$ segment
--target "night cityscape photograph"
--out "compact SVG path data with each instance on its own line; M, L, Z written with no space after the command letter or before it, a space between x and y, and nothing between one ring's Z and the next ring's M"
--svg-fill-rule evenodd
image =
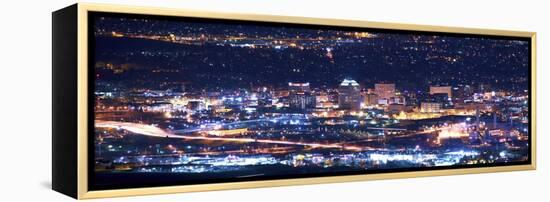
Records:
M218 182L377 173L444 168L478 167L526 164L530 163L530 39L491 36L399 31L359 28L211 20L188 18L158 18L135 15L122 16L97 14L91 21L92 45L93 108L94 124L91 181L91 188L104 189L145 185L179 185Z

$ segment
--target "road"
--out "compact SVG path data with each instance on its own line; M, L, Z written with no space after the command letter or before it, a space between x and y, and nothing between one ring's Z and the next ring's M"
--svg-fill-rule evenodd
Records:
M148 136L157 137L161 137L176 138L192 140L200 140L223 141L239 142L250 143L254 142L270 144L295 145L300 146L307 146L317 148L338 148L346 150L354 151L373 150L383 150L385 149L367 147L351 146L342 145L337 143L324 144L322 143L314 143L291 141L277 140L246 138L224 137L197 136L181 135L177 135L164 130L155 126L144 124L128 122L107 121L95 120L95 127L102 128L122 129L134 133Z

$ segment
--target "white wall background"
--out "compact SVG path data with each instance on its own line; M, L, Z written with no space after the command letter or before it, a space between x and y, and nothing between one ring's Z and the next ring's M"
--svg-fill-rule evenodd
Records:
M456 1L428 0L382 0L374 1L356 0L301 1L297 0L160 0L152 1L148 0L130 1L98 0L94 2L219 11L365 20L374 21L517 30L538 31L538 96L538 170L532 171L437 177L346 183L239 190L105 199L99 201L235 201L345 201L463 201L467 200L482 201L513 201L546 200L550 183L549 139L545 131L549 130L549 96L545 87L550 87L550 71L547 67L550 31L548 5L543 1L532 0L514 1L505 0L497 1L466 0ZM43 1L3 1L0 13L0 188L0 201L67 201L71 199L50 190L51 181L51 12L75 2L61 0Z

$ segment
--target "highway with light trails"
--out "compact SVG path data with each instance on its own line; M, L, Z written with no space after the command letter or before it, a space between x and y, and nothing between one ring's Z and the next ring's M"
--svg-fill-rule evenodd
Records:
M293 141L277 140L246 138L224 137L199 136L179 135L174 134L152 125L128 122L107 121L95 120L95 127L102 128L122 129L134 133L148 136L157 137L178 138L182 139L195 140L227 141L234 142L242 142L246 143L250 142L254 142L270 144L295 145L300 146L305 146L317 148L337 148L346 150L357 151L366 151L370 150L383 151L388 150L382 148L364 147L343 145L339 143L330 143L326 144L320 143L313 143Z

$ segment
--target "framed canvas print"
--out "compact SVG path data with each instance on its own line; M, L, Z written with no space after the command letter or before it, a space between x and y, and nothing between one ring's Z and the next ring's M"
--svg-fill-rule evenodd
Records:
M155 8L89 4L76 4L53 12L53 189L77 199L322 183L523 170L535 169L535 33L530 32L446 27L313 18L205 12Z

